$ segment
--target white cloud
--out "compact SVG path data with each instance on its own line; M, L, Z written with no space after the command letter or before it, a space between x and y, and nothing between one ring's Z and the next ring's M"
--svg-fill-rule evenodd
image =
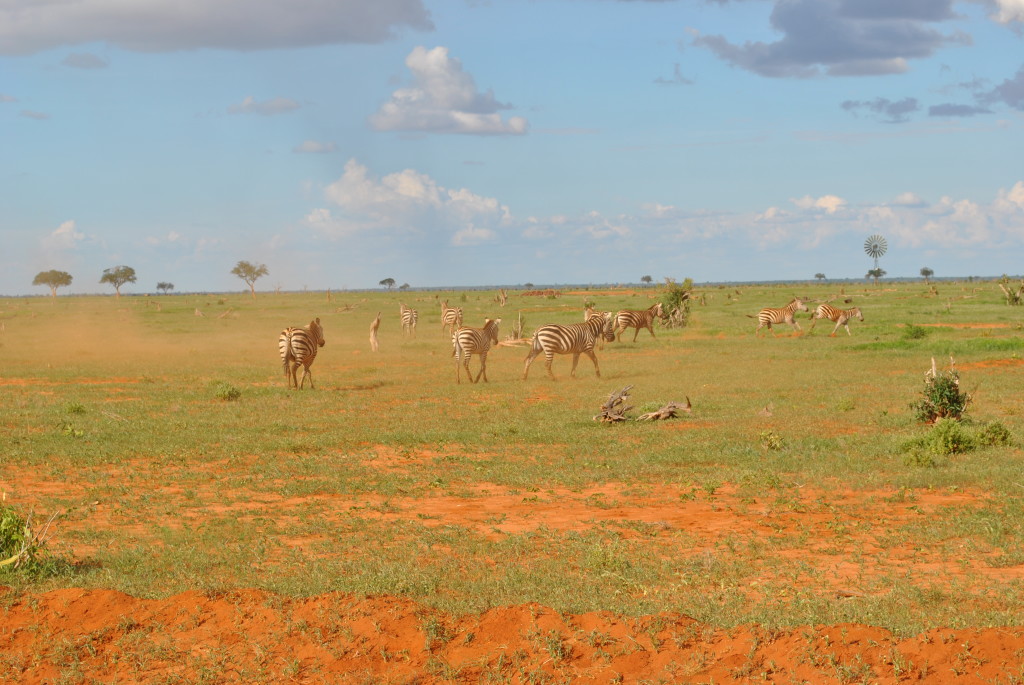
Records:
M924 206L925 203L922 198L916 194L911 192L905 192L896 196L892 202L892 204L899 206L915 207Z
M258 102L251 96L247 96L242 103L229 106L228 113L233 114L244 114L253 113L267 116L289 112L299 108L300 104L290 99L282 97L276 97L266 101Z
M338 208L338 214L329 209L321 208L313 210L306 217L306 224L328 236L335 237L361 231L381 231L405 233L422 231L439 232L455 230L452 239L453 244L462 245L493 239L497 235L495 229L508 225L512 220L508 207L501 204L495 199L479 195L467 189L447 189L426 174L410 169L386 175L378 179L371 176L365 166L353 159L346 164L343 176L327 187L324 194L327 200Z
M995 0L998 7L998 11L992 18L999 23L1008 24L1014 22L1024 22L1024 0Z
M87 237L76 229L76 221L70 220L64 222L56 229L43 239L43 247L52 250L69 250L73 249Z
M829 214L833 214L846 205L846 201L838 196L832 195L825 195L815 199L808 195L801 198L791 200L792 203L798 207L805 210L814 209L823 209Z
M184 236L176 231L171 230L164 236L150 236L146 238L146 243L153 246L158 246L176 244L183 244L185 240Z
M311 140L307 140L293 148L293 152L303 154L324 154L336 152L337 147L335 142L323 142Z
M377 43L395 37L398 30L405 28L427 31L434 29L429 13L420 0L307 0L298 3L264 0L78 0L71 2L52 0L4 0L0 5L0 54L29 54L59 46L103 42L139 52L161 52L207 48L247 51L346 43Z
M405 62L414 77L412 86L395 90L390 100L368 119L376 130L394 130L483 135L519 135L527 133L528 123L525 118L515 116L503 121L498 111L512 106L498 101L490 89L485 93L478 92L473 77L463 70L460 60L449 57L447 47L437 47L431 50L418 46L408 56Z

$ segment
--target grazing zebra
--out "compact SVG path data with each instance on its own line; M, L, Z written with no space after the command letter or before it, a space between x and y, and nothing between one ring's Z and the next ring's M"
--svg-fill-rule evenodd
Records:
M635 342L641 328L647 328L654 338L653 327L654 316L663 317L663 311L662 304L659 302L645 310L620 310L615 316L615 323L614 330L618 331L617 340L621 341L621 336L627 328L632 327L636 328L633 342Z
M812 316L812 325L810 331L813 331L814 327L818 319L828 319L836 323L835 327L830 336L835 336L840 326L844 327L849 335L852 335L847 322L856 317L861 321L865 320L858 306L845 310L834 307L828 304L821 304L816 309Z
M402 328L404 334L410 334L415 338L415 330L418 317L418 312L414 309L408 307L400 302L400 316Z
M486 360L488 352L492 344L498 345L498 327L502 319L486 319L483 328L460 327L452 333L453 355L456 360L457 382L461 384L460 366L465 366L467 377L474 383L478 382L482 374L484 382L489 382L486 373ZM480 370L474 380L469 368L470 359L475 352L480 358Z
M552 366L554 354L572 354L574 358L570 375L574 377L580 354L586 354L593 362L597 377L600 377L599 365L593 350L596 340L601 337L608 341L616 339L612 330L611 317L609 313L594 315L585 322L567 325L549 324L538 328L533 337L531 350L526 359L523 378L527 378L528 371L533 361L541 352L545 353L547 374L553 379Z
M454 334L455 330L462 326L463 316L461 307L449 307L446 299L442 304L442 332L448 327L450 333Z
M796 331L802 330L796 321L794 315L796 311L809 311L805 303L799 298L794 298L788 305L782 308L763 308L755 318L752 314L746 316L758 319L758 326L755 332L755 336L762 327L767 327L772 333L774 337L776 335L772 327L773 324L787 323L793 325Z
M283 330L279 337L279 349L284 369L284 373L289 383L289 388L302 389L308 375L311 389L315 389L310 368L317 355L318 347L323 347L325 343L320 318L315 318L308 326L299 328L290 327ZM304 368L301 383L297 380L297 371L300 365Z

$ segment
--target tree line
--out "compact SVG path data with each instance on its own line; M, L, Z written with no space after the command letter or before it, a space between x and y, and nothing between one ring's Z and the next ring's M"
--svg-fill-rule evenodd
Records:
M125 284L137 282L137 277L134 267L119 265L104 270L98 283L111 285L115 290L116 297L121 297L120 288ZM254 286L257 280L267 275L269 271L265 264L254 264L244 260L238 262L236 266L231 270L231 274L236 275L248 285L253 298L256 297ZM57 288L70 286L74 278L70 273L56 269L39 272L35 277L31 285L42 285L51 288L51 297L56 298ZM166 294L175 288L173 283L162 281L157 283L156 289Z

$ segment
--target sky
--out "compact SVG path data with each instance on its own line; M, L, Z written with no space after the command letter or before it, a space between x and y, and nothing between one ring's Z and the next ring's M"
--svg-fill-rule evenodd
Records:
M74 282L58 294L113 292L99 281L105 269L131 265L139 279L122 293L154 292L161 281L181 292L242 290L247 286L230 272L240 260L268 266L256 290L376 288L386 277L413 287L635 283L645 276L702 282L862 278L874 264L863 248L869 236L883 235L889 247L878 264L891 277L917 277L926 266L939 278L1024 273L1024 0L193 0L0 0L0 295L50 294L32 281L41 270L67 270Z

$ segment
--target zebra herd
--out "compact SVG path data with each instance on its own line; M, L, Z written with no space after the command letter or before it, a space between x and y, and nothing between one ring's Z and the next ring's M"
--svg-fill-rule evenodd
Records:
M570 376L574 377L580 356L586 354L593 363L596 376L600 378L600 367L594 351L595 345L618 340L628 328L635 328L634 343L643 327L655 338L653 327L655 317L664 318L664 310L660 302L644 310L621 310L616 313L597 311L589 305L584 310L584 322L569 325L549 324L540 326L534 333L524 365L523 380L527 379L530 366L540 354L544 354L547 374L554 380L552 368L554 355L572 354L573 358ZM450 307L446 299L441 305L442 332L450 332L456 368L457 383L461 383L462 367L471 382L476 383L482 378L487 383L486 360L490 347L498 345L498 328L502 319L486 319L482 328L463 326L463 313L461 307ZM302 389L308 376L311 390L314 386L310 368L325 340L320 319L316 318L306 326L285 328L279 335L279 350L285 374L290 388ZM759 321L755 334L765 327L775 335L773 324L788 323L798 331L802 330L795 318L796 311L810 311L802 298L794 298L786 307L761 309L757 315L746 315ZM818 320L827 319L835 324L831 337L843 326L851 336L848 322L854 318L865 320L859 308L842 309L826 304L819 304L812 315L812 331ZM403 334L414 336L418 315L416 310L401 303L399 313ZM380 322L380 312L371 325L371 350L378 351L376 332ZM475 378L470 371L469 362L474 353L480 358L480 368ZM298 367L304 368L301 380L297 378Z

